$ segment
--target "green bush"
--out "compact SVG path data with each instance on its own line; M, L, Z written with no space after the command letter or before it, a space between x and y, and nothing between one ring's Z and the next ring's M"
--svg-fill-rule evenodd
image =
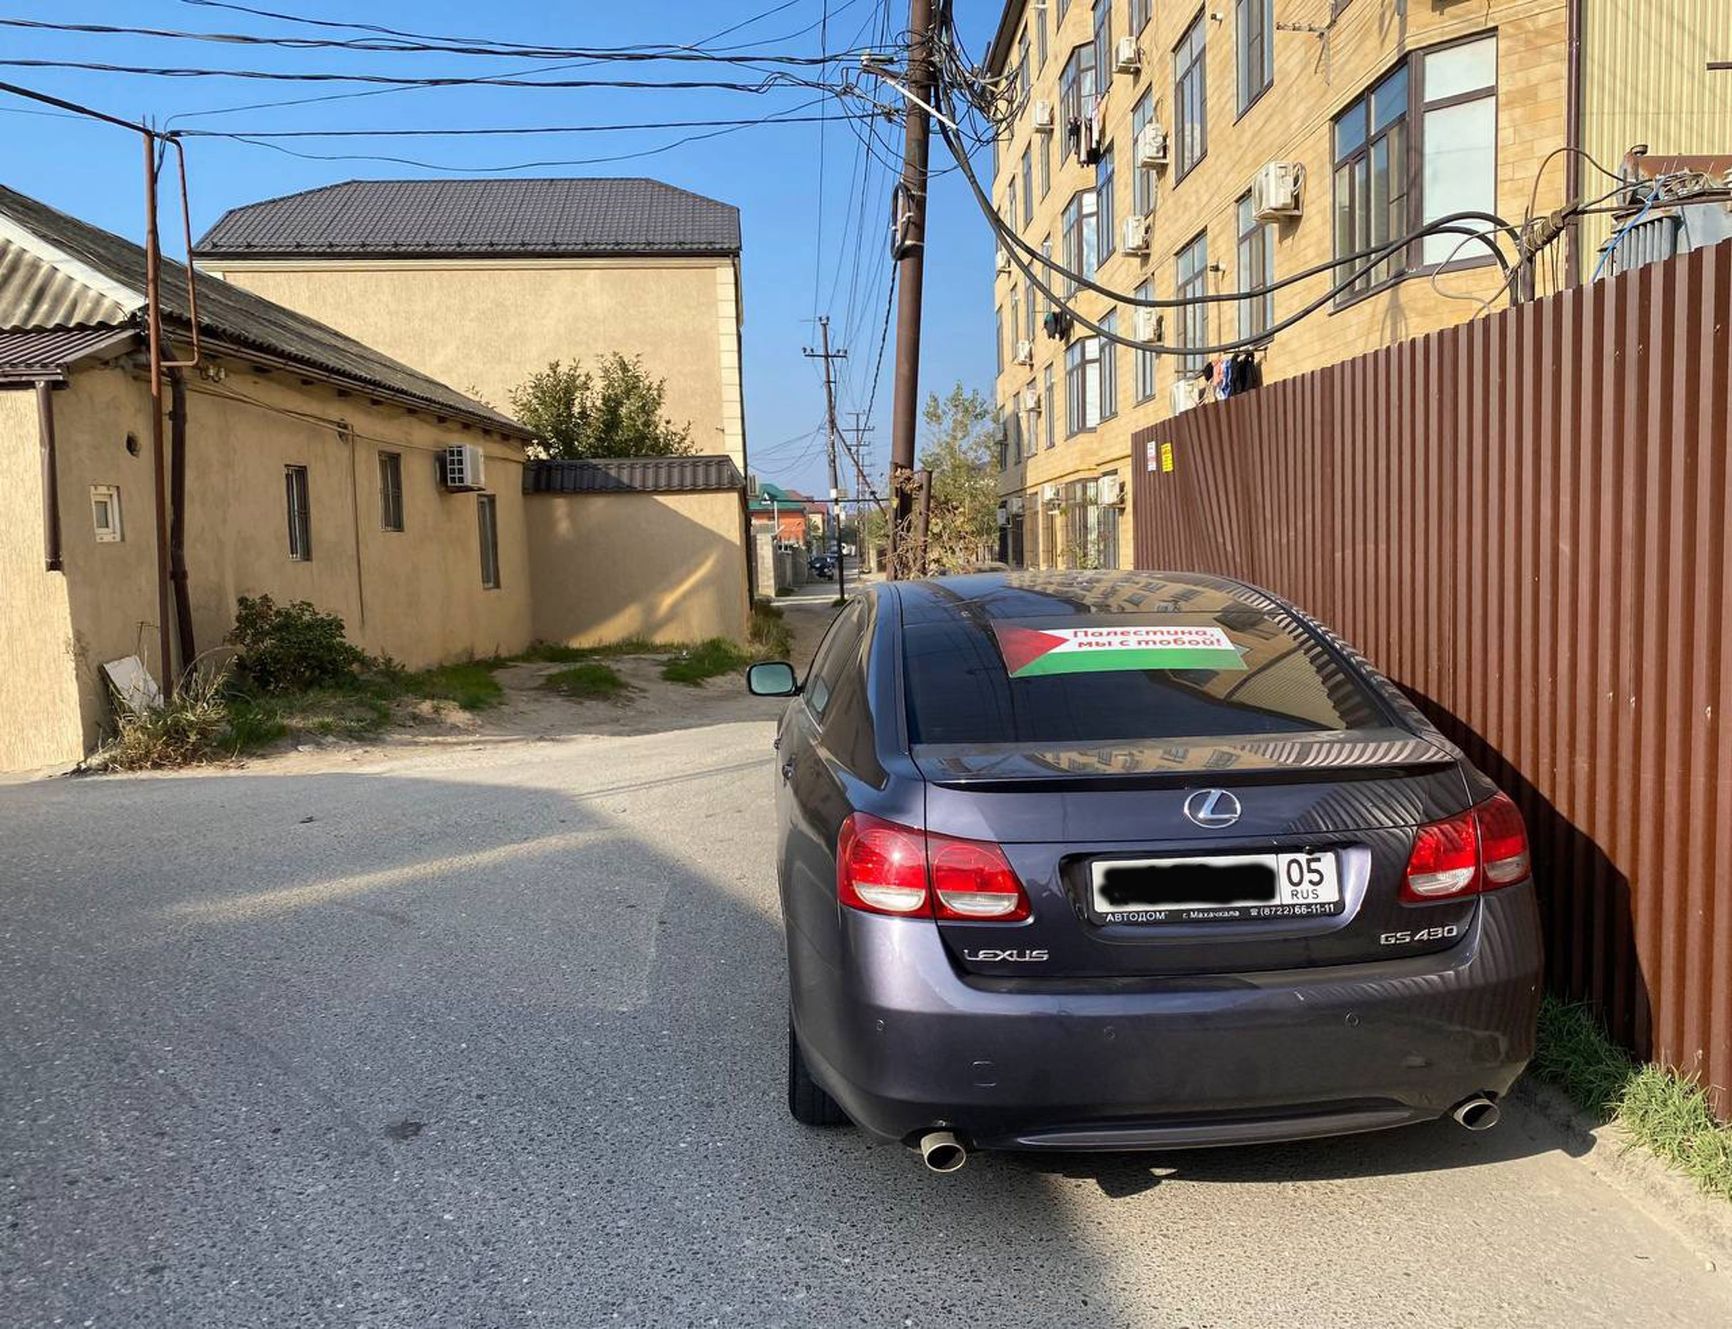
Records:
M628 690L630 686L618 672L610 666L595 662L582 662L549 674L543 686L575 699L593 699L614 697Z
M715 637L688 647L680 654L666 661L662 669L663 678L671 681L697 685L709 678L743 670L752 659L734 643L725 638Z
M357 670L368 661L366 655L346 638L344 623L339 615L324 613L305 600L278 607L269 595L238 598L235 625L225 640L236 649L235 668L243 685L258 692L279 693L352 684Z
M786 621L785 610L768 600L755 600L751 606L749 637L756 658L763 660L787 660L792 656L793 634Z

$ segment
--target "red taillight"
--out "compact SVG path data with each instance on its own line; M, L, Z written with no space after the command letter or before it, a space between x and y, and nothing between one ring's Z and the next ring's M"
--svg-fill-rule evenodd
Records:
M1501 793L1462 814L1418 828L1400 894L1404 902L1417 903L1465 896L1515 884L1529 876L1531 865L1525 829L1518 809L1507 796Z
M844 821L837 846L838 898L843 905L866 912L954 921L1015 922L1031 916L1028 898L1002 851L996 845L922 833L863 813L853 813Z
M964 920L1019 921L1030 916L1030 903L1019 881L999 846L991 844L929 835L928 844L931 883L935 899L935 916L940 920Z

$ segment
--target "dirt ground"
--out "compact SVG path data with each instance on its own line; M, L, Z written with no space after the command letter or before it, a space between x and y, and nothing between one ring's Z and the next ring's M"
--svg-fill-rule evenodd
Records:
M379 754L431 748L455 751L483 748L514 740L561 742L659 733L696 726L775 718L786 702L750 696L739 675L725 675L694 684L668 682L660 676L664 656L609 656L605 662L618 671L630 688L617 698L580 700L544 688L546 678L566 666L528 662L501 668L493 675L506 692L502 703L473 713L449 702L422 702L409 709L407 721L363 742L342 739L304 740L290 750L247 757L235 765L284 771L329 766L334 759L361 762ZM803 673L835 612L833 584L821 584L806 594L778 600L794 637L793 662Z

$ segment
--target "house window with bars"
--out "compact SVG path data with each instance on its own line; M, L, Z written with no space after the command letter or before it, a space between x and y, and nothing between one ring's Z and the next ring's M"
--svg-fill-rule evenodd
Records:
M311 557L310 519L310 503L307 467L301 465L285 466L286 509L289 556L292 561L308 561Z
M405 528L401 454L394 452L382 452L378 454L380 514L381 528L389 532L402 532Z

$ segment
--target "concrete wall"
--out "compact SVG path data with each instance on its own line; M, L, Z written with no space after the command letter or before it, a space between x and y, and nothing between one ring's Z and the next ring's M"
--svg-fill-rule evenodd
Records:
M641 357L648 371L667 382L666 412L677 424L689 421L698 453L726 453L745 471L736 268L732 258L669 258L576 260L219 260L203 265L217 275L328 324L436 378L508 412L511 390L553 360L592 362L611 352Z
M720 636L743 640L747 632L749 608L742 494L735 492L651 494L534 494L525 499L529 554L534 582L534 635L538 639L575 645L601 644L636 637L663 642L689 642Z
M1363 0L1337 7L1324 0L1274 5L1277 22L1329 27L1326 39L1302 30L1273 32L1274 83L1241 114L1235 75L1235 4L1154 5L1150 22L1136 33L1143 69L1110 76L1105 133L1114 150L1115 252L1102 261L1096 280L1109 288L1132 292L1147 280L1155 297L1175 297L1177 253L1206 231L1212 293L1239 289L1236 205L1261 165L1277 160L1304 164L1303 216L1274 226L1276 279L1333 258L1333 119L1412 51L1494 30L1498 40L1497 211L1520 220L1542 159L1565 141L1567 0L1487 0L1450 5ZM1086 479L1114 469L1130 491L1133 432L1169 417L1169 391L1179 373L1177 356L1158 358L1153 394L1139 401L1133 352L1117 348L1118 413L1095 429L1066 436L1064 344L1036 333L1033 366L1014 364L1007 345L995 399L1010 414L1023 387L1042 384L1046 366L1055 366L1054 446L1045 446L1046 421L1026 414L1023 431L1037 441L1003 478L1001 493L1024 493L1035 514L1041 485ZM1469 319L1502 280L1496 268L1479 267L1431 277L1417 272L1357 302L1326 307L1276 336L1262 364L1265 380L1276 380ZM1157 169L1148 254L1124 254L1121 228L1134 209L1132 111L1145 92L1152 93L1157 121L1173 131L1174 49L1200 10L1221 15L1223 22L1206 20L1207 154L1180 180L1173 164ZM1050 135L1035 130L1026 107L1000 146L992 196L1003 215L1011 177L1018 177L1017 228L1036 249L1050 236L1055 259L1063 258L1062 212L1077 192L1094 187L1097 173L1065 153L1063 125ZM1066 59L1092 35L1092 6L1076 0L1051 30L1045 65L1031 57L1031 98L1062 106L1058 85ZM1012 305L1024 301L1025 278L1016 269L993 279L993 296L1008 343ZM1322 276L1283 288L1274 298L1277 321L1319 297L1332 284ZM1237 305L1213 304L1207 321L1211 344L1237 337ZM1562 162L1554 160L1543 179L1536 210L1558 207L1565 187ZM1021 155L1032 144L1036 195L1032 219L1022 220ZM1082 291L1072 303L1097 322L1112 306L1105 297ZM1121 564L1130 566L1132 511L1129 501L1121 522ZM1163 310L1165 343L1182 340L1180 310ZM1128 6L1112 0L1114 39L1128 32ZM1042 139L1050 140L1051 185L1040 193ZM1132 310L1119 310L1119 332L1131 335ZM1022 4L1021 28L1033 28L1031 2ZM1542 263L1541 294L1551 289L1550 266ZM1051 542L1041 542L1040 562L1050 566Z
M201 653L219 645L232 624L237 596L269 594L280 602L304 599L344 619L350 639L372 654L390 655L410 668L522 649L532 638L521 450L509 439L335 390L289 373L259 374L233 361L221 383L190 375L188 387L187 565L196 645ZM135 653L161 679L148 389L140 376L117 366L75 371L70 386L55 394L65 575L43 574L34 402L28 394L0 393L0 500L9 516L0 548L6 578L0 589L0 660L11 666L0 683L0 770L75 759L98 741L110 715L99 664ZM485 450L488 492L497 498L500 588L482 587L477 495L442 491L435 482L435 453L458 440ZM284 471L291 464L308 467L312 557L302 562L289 557ZM405 531L381 529L378 455L393 450L402 456ZM120 489L124 539L98 544L90 511L90 486L112 484Z
M0 770L25 770L74 762L83 754L77 673L87 662L75 662L66 574L45 571L37 404L33 390L0 390ZM80 545L79 562L88 563L88 550Z

